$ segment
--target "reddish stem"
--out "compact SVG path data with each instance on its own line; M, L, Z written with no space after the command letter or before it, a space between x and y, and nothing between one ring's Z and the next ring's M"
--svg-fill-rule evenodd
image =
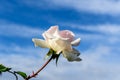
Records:
M44 69L49 62L53 59L53 56L51 56L51 57L40 69L31 75L30 75L24 80L28 80L38 75L39 72Z

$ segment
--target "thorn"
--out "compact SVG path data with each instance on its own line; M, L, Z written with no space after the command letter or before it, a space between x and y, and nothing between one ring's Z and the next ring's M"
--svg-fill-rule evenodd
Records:
M36 77L38 75L33 72L35 71L32 71L32 75L35 75L32 77Z
M34 75L34 71L32 71L33 76Z

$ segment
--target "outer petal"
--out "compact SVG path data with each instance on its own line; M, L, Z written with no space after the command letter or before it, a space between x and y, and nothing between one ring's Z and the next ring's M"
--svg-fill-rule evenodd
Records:
M45 39L46 40L54 38L54 36L49 33L45 31L43 34L42 34Z
M73 51L63 51L63 55L66 59L67 57L67 60L71 62L72 61L80 61L82 60L78 57L80 54L77 50L73 48Z
M71 42L71 45L74 46L78 46L80 44L80 40L82 39L79 38Z
M39 46L43 48L49 48L49 46L45 40L33 38L32 41L34 42L35 46Z
M57 36L59 36L58 32L59 34L58 26L51 26L49 29L42 34L45 39L47 40L53 38Z
M47 34L48 33L52 35L58 30L58 26L52 26L47 30Z

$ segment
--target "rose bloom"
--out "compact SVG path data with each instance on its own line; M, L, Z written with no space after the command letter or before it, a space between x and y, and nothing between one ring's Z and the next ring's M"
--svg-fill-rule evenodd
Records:
M59 27L57 26L51 26L49 29L42 34L45 40L34 38L31 40L34 42L35 46L38 46L42 48L49 48L55 51L57 55L58 54L62 53L65 58L67 58L68 61L78 61L82 60L78 57L80 55L79 51L72 47L74 46L78 46L80 42L80 38L79 38L75 40L74 37L75 36L73 32L68 30L65 30L59 31Z

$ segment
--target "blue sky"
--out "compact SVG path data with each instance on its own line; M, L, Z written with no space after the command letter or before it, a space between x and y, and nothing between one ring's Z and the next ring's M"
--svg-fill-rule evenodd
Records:
M81 53L80 57L83 59L81 62L69 62L64 58L61 56L57 68L54 61L49 64L39 75L36 79L30 79L33 80L37 80L41 79L48 80L74 80L72 79L79 80L119 80L120 78L119 74L120 72L120 63L119 65L120 57L119 59L120 53L120 13L120 0L0 0L0 63L5 65L8 66L13 67L14 70L21 70L26 72L29 74L34 70L36 70L45 62L44 57L48 50L48 49L35 48L33 43L31 39L34 38L43 38L41 34L51 26L58 25L61 31L65 29L70 30L74 32L76 36L76 38L80 37L81 39L81 44L77 48ZM6 73L2 76L2 80L10 79L14 79L15 78L10 76L12 75Z

